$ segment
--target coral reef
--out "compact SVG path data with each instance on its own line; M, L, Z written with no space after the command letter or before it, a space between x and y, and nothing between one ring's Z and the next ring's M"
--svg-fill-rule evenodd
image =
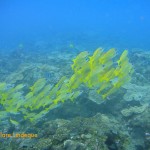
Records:
M142 86L134 84L133 84L129 83L131 84L127 84L123 87L126 89L127 89L127 91L124 96L124 100L129 102L133 101L137 101L138 102L142 105L143 104L149 104L150 95L149 97L150 90L150 86L148 85Z
M109 76L105 70L103 80L102 82L96 73L101 73L103 67L99 64L99 70L96 72L98 68L96 61L91 61L101 58L107 53L101 49L97 49L97 53L102 52L102 55L93 55L96 51L93 54L85 52L81 53L76 57L74 56L78 53L73 51L73 47L69 48L61 41L63 44L56 47L50 45L44 46L39 44L36 48L40 51L33 51L17 55L13 52L15 54L1 56L0 65L0 82L1 103L0 108L0 131L7 134L18 133L33 133L38 134L38 138L0 138L0 149L10 149L14 150L21 149L48 149L52 150L89 149L93 150L98 149L115 150L119 149L132 150L146 150L150 149L150 127L149 90L150 80L149 75L150 69L149 67L150 61L149 57L150 53L148 52L134 50L130 51L128 57L119 57L114 53L110 56L109 52L105 59L101 59L102 63L106 59L114 61L109 70L112 76ZM119 74L111 80L109 80L113 75L111 68L114 68L114 72L118 72L119 68L125 68L119 73L126 71L129 81L132 74L131 82L127 84L125 83L115 91L107 95L107 93L116 82L118 78L122 79ZM54 100L57 99L59 94L63 93L67 88L69 94L70 93L76 92L81 95L71 101L64 94L65 101L63 103L60 98L57 102ZM43 99L47 95L47 91L51 92L52 89L52 99L47 106L35 109L47 101L46 99L40 103L40 98ZM125 62L128 62L128 58L129 57L135 71L132 73L132 68L128 73ZM99 83L107 85L107 80L110 86L99 92L100 87L97 86L97 77ZM81 77L81 82L79 83L74 82L77 86L73 89L69 87L77 77ZM53 49L58 51L45 51L49 46ZM74 45L83 50L86 48L79 45ZM126 56L127 52L126 50L122 56ZM121 60L123 60L123 67L121 65ZM109 65L107 60L105 67ZM29 98L28 102L25 106L25 102ZM52 105L50 104L55 101L56 104ZM41 51L42 47L45 48L43 52ZM79 63L81 63L82 68L79 67ZM66 89L62 90L61 87L65 87ZM103 98L106 93L106 100ZM49 105L54 106L49 109ZM44 95L42 98L40 92ZM72 69L70 69L70 65L72 65ZM83 77L79 75L83 73ZM89 70L92 70L93 75ZM71 62L73 58L73 65ZM58 89L58 82L60 85ZM114 52L114 49L110 51ZM47 113L45 110L47 107ZM94 45L91 49L95 47ZM93 76L95 80L91 77Z
M88 56L88 52L81 52L73 61L72 67L74 74L68 80L64 75L58 82L58 83L53 86L51 86L47 83L45 78L41 78L36 81L30 88L28 93L23 97L21 90L22 90L24 86L23 84L19 84L14 87L7 87L7 84L3 83L0 84L0 92L1 96L0 103L8 113L16 114L17 113L24 115L24 119L29 120L33 123L48 113L52 109L56 107L61 103L64 103L67 99L73 100L77 98L81 93L78 89L83 82L87 87L91 88L97 88L97 93L103 93L103 99L115 92L126 83L130 81L131 77L133 71L132 66L129 62L127 55L127 51L125 50L120 57L118 61L118 65L115 67L112 59L114 58L116 53L115 49L111 49L105 53L101 48L98 48L92 56ZM49 69L49 66L42 66L42 69ZM38 114L34 111L38 111Z
M133 115L143 113L148 107L148 105L146 104L142 106L137 107L139 106L136 106L128 108L122 110L121 112L125 117L129 117Z
M79 117L74 119L70 121L59 119L52 121L47 122L41 126L40 126L40 130L37 130L39 127L37 126L33 127L35 131L33 132L38 131L38 139L23 139L17 140L19 139L13 139L13 141L10 141L8 148L14 147L16 150L19 149L24 149L24 148L28 149L43 150L41 149L54 150L93 150L97 149L106 150L112 149L125 150L129 149L131 150L135 150L135 148L133 144L130 136L123 126L114 118L105 116L107 115L101 114L97 114L96 116L89 118L83 118ZM5 141L3 144L4 145Z

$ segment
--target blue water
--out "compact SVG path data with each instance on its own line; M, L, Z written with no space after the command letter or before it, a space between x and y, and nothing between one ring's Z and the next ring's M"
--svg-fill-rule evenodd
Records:
M126 0L124 1L118 0L64 0L0 0L0 50L7 51L21 43L28 45L38 40L49 41L54 41L57 45L58 37L64 39L65 43L68 39L73 41L75 43L84 43L84 45L90 42L94 44L95 41L95 47L100 46L104 46L108 45L111 47L115 47L131 49L136 48L146 50L150 50L150 37L149 39L150 31L150 4L149 0Z
M150 146L149 105L150 69L150 0L48 0L0 0L0 89L0 149L14 149L29 148L31 144L40 149L51 149L73 150L68 146L76 145L76 150L83 150L81 146L86 146L90 149L103 149L116 150L120 149L135 150L150 150ZM40 137L36 140L24 139L5 139L1 137L1 132L8 133L38 133ZM113 58L115 54L114 49L111 49L107 55L103 55L100 50L92 56L92 51L99 47L103 47L106 51L113 47L117 49L117 54L122 52L126 48L129 52L129 64L125 51L119 60L120 54ZM83 54L72 62L78 53L85 50L89 52L89 56ZM119 84L126 83L132 73L130 84L119 87ZM76 89L79 93L78 97L71 101L72 97L76 94ZM107 96L108 88L113 88L109 90L115 93ZM22 83L23 85L20 90L16 90ZM99 96L96 91L100 91ZM106 99L101 99L106 95ZM37 114L34 118L33 113ZM67 80L62 77L66 76ZM83 58L83 62L79 59ZM81 67L78 66L81 62ZM100 83L95 82L100 81Z

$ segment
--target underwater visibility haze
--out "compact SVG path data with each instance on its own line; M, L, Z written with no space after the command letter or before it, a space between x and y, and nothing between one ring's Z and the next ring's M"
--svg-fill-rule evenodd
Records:
M150 150L150 63L150 8L149 10L150 2L147 0L128 0L124 1L114 0L78 0L74 1L64 0L1 0L0 3L0 150L19 150L23 149L46 150Z

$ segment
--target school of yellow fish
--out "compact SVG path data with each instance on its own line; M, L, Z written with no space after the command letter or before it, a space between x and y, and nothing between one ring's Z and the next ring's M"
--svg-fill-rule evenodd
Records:
M101 94L103 99L105 99L116 91L125 84L131 80L131 76L133 72L133 68L131 63L130 63L127 55L128 51L126 50L122 53L118 61L115 60L116 52L117 51L113 48L104 53L102 48L97 48L91 57L87 51L82 52L73 60L72 69L74 72L72 76L68 80L64 75L56 85L52 86L47 83L45 78L38 79L30 88L29 86L29 91L27 94L23 94L23 90L24 86L23 84L16 85L15 87L9 87L9 85L5 83L0 83L0 102L2 109L0 112L0 116L1 120L5 120L6 118L10 118L9 114L16 114L20 113L25 120L35 123L39 120L51 110L67 100L74 100L82 93L79 89L80 85L88 86L88 88L95 89L97 93ZM16 122L11 119L10 122L12 123Z

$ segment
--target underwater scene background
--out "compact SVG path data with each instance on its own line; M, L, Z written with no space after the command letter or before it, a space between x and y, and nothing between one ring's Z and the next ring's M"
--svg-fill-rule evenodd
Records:
M149 0L128 0L124 1L114 0L78 0L74 1L64 0L1 0L0 3L0 150L104 150L150 150L150 46L150 12L149 8L150 4Z

